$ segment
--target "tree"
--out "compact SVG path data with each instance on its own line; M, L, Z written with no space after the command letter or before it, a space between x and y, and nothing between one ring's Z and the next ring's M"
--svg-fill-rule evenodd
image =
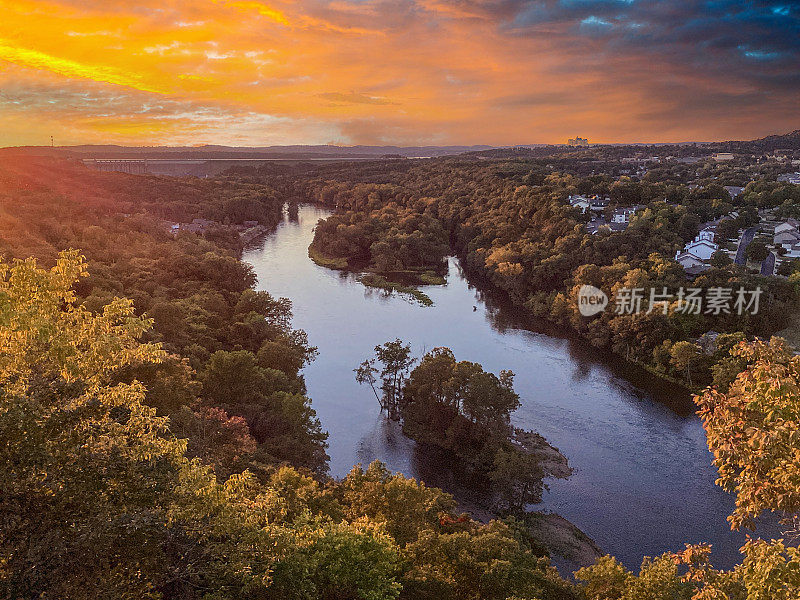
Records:
M116 371L132 364L155 364L167 355L158 345L137 341L153 322L135 316L130 300L115 299L95 315L76 303L73 283L86 275L86 265L76 251L63 252L51 270L38 269L35 260L0 265L0 416L0 522L0 595L11 597L122 597L155 598L167 593L191 597L202 587L265 590L275 557L275 528L252 525L259 521L254 512L244 518L241 503L249 478L241 475L220 486L208 468L184 458L185 442L168 434L168 420L144 404L145 390L139 382L117 382Z
M800 261L797 259L783 259L777 269L777 274L783 276L788 277L800 269Z
M521 530L503 522L495 520L481 527L472 521L455 522L448 528L452 531L425 531L404 550L411 566L403 579L405 597L431 599L439 598L456 599L507 600L511 598L577 600L578 595L557 573L548 560L533 553L529 541Z
M737 492L736 508L729 519L733 527L750 526L762 510L776 512L788 518L795 518L800 510L800 456L796 451L800 440L800 357L794 355L783 340L774 337L769 343L759 341L734 347L732 355L745 360L748 366L734 381L726 393L713 389L707 390L697 398L709 445L720 474L719 482L724 489Z
M387 409L384 400L379 396L375 385L377 382L376 374L378 373L378 369L374 365L376 359L368 359L361 363L358 368L354 369L356 382L360 384L369 384L382 409Z
M541 502L544 487L543 480L545 475L540 459L532 454L520 451L515 448L511 449L501 448L495 453L492 472L488 475L495 485L494 490L498 497L501 508L515 513L522 512L526 505Z
M436 427L430 419L438 411L442 417L446 414L442 409L450 409L450 419L459 415L488 430L497 430L504 438L507 434L507 424L511 413L519 407L519 397L513 390L513 372L502 370L499 378L494 374L486 372L480 364L467 361L457 362L450 348L436 348L426 354L411 373L404 388L403 418L420 423L427 421L429 427ZM449 423L440 421L439 428L446 429Z
M700 348L695 344L686 340L677 342L670 348L671 363L679 370L684 372L686 381L690 387L692 385L691 374L691 368L693 363L700 355Z
M766 259L770 252L764 241L758 239L753 241L747 246L746 253L748 258L753 261L760 262Z
M594 565L579 569L575 574L576 580L583 583L583 592L589 600L617 600L622 598L630 584L632 574L613 557L607 555L597 559Z
M380 346L375 346L376 360L384 366L381 371L382 389L393 418L399 418L399 407L403 385L410 368L415 362L410 353L410 345L405 344L398 338L391 342L387 342Z
M334 493L345 508L346 517L353 520L365 517L384 523L387 531L401 547L416 540L421 532L425 530L437 529L442 518L454 510L456 505L452 497L439 489L426 487L424 483L390 472L384 465L375 460L365 471L357 464L335 489Z
M715 244L724 245L728 242L728 240L736 237L740 228L740 225L737 219L725 218L718 223L715 232Z
M710 263L714 267L719 268L723 268L729 265L733 262L728 253L723 250L718 250L711 256Z
M479 364L462 362L457 365L455 374L463 413L474 422L492 428L502 428L507 425L511 413L519 407L519 396L513 390L513 372L506 370L501 371L499 378L493 374L485 372ZM468 373L466 377L462 379L458 376L465 368Z
M245 418L251 434L274 461L285 461L299 467L305 467L321 473L327 471L327 437L308 398L303 395L297 381L283 371L259 366L257 358L252 352L243 350L231 352L218 351L211 356L202 375L203 397L206 403L223 408L228 414Z
M382 409L387 410L389 418L396 420L400 418L400 403L402 396L402 389L410 368L415 362L410 353L410 345L404 344L399 338L374 347L375 357L365 361L355 370L357 382L361 384L369 384L376 393L375 388L377 368L374 366L375 362L380 363L382 367L380 371L382 395L378 398Z
M171 417L171 429L178 437L187 438L187 456L200 458L205 464L211 465L219 478L226 479L232 474L244 470L244 460L257 451L257 441L251 436L246 420L237 416L230 417L223 409L207 406L197 406L192 409L184 407Z
M276 565L273 584L270 588L268 597L277 600L334 600L352 598L367 600L391 600L397 598L402 586L397 580L401 572L401 553L381 525L365 519L352 523L324 520L304 533L302 542L288 549L287 557Z

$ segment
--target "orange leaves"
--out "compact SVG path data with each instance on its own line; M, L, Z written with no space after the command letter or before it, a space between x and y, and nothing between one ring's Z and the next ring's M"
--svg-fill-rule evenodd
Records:
M798 433L800 426L800 358L793 355L783 340L774 338L768 343L758 341L751 344L740 344L732 353L749 361L749 367L737 377L726 395L710 388L696 398L714 460L720 474L719 482L722 487L737 493L736 509L729 519L733 527L749 526L762 511L770 511L785 515L796 513L800 508L800 453L797 449Z

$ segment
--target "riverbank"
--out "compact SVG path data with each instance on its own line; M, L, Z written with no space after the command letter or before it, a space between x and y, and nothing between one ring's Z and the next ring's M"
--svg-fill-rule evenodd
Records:
M316 264L323 267L338 270L348 270L348 263L347 259L330 257L317 250L311 243L308 247L308 257Z
M527 510L514 516L523 523L534 544L545 550L563 577L570 578L574 572L580 568L594 564L598 558L606 554L591 537L566 518L556 512ZM514 428L510 441L519 450L535 457L545 472L551 473L553 478L567 479L573 472L565 456L537 432ZM475 520L483 523L504 518L508 514L499 512L492 507L494 494L471 489L454 479L451 486L442 485L443 490L453 495L457 505L456 511L465 513ZM430 453L439 457L439 464L449 464L449 456L443 456L440 448L431 448ZM419 446L430 448L426 443ZM452 478L454 469L450 469Z
M553 563L563 577L571 577L574 572L580 568L593 565L597 559L606 554L591 537L561 515L555 512L527 511L524 517L525 526L533 541L548 552ZM456 501L456 511L465 513L475 520L483 523L502 518L498 514L458 494L453 494Z
M474 286L482 292L512 307L541 326L533 329L546 330L548 335L552 335L572 340L591 350L602 350L604 354L603 361L610 363L617 362L629 368L637 369L658 380L676 387L680 393L690 398L703 390L699 387L689 387L683 382L655 368L651 365L632 359L614 351L608 347L598 347L593 345L579 332L572 327L563 328L563 324L548 317L535 315L523 305L514 301L508 293L495 285L480 273L467 269L464 256L458 256L459 263L470 284ZM615 361L609 360L613 357Z
M418 271L413 270L397 271L378 271L367 268L351 268L349 259L329 256L317 249L312 242L308 248L308 257L317 265L334 270L344 271L355 274L358 281L367 287L383 290L389 294L396 293L424 306L432 306L433 302L428 295L418 289L418 286L437 285L446 285L446 279L430 270Z
M374 273L365 273L357 277L357 280L367 287L381 289L390 294L395 292L401 295L409 298L424 306L432 306L433 302L427 294L414 287L390 281L378 274Z
M323 206L306 204L299 207L299 218L285 218L274 234L267 236L262 249L249 251L245 257L260 280L259 288L292 300L296 327L304 330L320 355L303 369L309 396L325 430L329 432L330 473L335 478L345 477L355 463L366 465L378 459L394 471L487 505L479 490L461 490L440 455L402 435L400 425L382 418L373 397L356 382L352 370L380 343L401 336L417 354L443 345L452 349L457 356L482 364L493 372L508 368L516 374L514 386L523 401L513 420L514 426L539 432L568 459L574 473L568 480L549 480L542 504L527 508L561 515L589 536L603 551L615 556L629 569L638 569L643 557L681 550L686 542L713 544L714 565L726 569L738 561L744 533L731 531L726 519L733 507L731 496L713 484L718 476L711 463L704 432L688 394L637 366L609 356L566 330L531 316L480 284L479 278L466 277L456 258L451 258L446 286L423 288L436 305L429 308L398 297L372 293L352 276L338 276L307 258L315 224L330 214ZM555 564L566 561L554 553Z

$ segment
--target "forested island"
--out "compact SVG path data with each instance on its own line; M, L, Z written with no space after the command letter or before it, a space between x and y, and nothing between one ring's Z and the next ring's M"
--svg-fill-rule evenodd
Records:
M414 360L400 340L382 345L355 372L412 438L456 454L472 476L500 483L503 517L483 523L457 513L453 496L373 464L337 481L327 477L326 434L307 396L301 369L317 354L311 339L293 327L291 301L255 291L253 271L241 261L245 223L274 228L286 202L315 201L336 208L336 214L319 226L315 252L386 276L402 272L441 275L444 256L456 251L467 268L531 311L571 327L594 343L696 386L716 383L696 398L723 486L738 497L731 525L744 528L763 511L795 518L800 505L798 456L800 361L782 341L751 341L783 328L797 301L793 278L766 280L730 265L715 266L697 281L701 286L759 283L765 288L764 311L754 315L603 315L588 321L576 314L572 292L585 282L600 287L636 281L664 287L686 280L669 256L699 228L698 210L711 218L726 211L710 183L684 195L683 183L619 180L559 172L526 160L483 164L478 158L236 172L205 180L100 173L60 160L22 158L0 164L0 247L5 255L0 282L0 479L0 589L6 597L252 598L577 600L719 598L758 600L795 598L800 585L800 551L789 542L752 540L743 549L742 564L727 572L712 568L707 546L699 545L645 560L636 575L608 556L566 580L552 566L543 547L519 519L521 507L540 496L544 477L567 475L543 439L536 442L543 455L524 450L532 434L513 430L508 419L518 404L511 372L493 374L442 347ZM622 204L629 193L648 205L623 233L588 235L566 196L586 188L607 191ZM748 186L740 215L746 221L746 206L783 199L778 187ZM691 340L713 328L725 336L709 354Z
M418 442L435 447L441 451L440 457L465 477L491 489L491 506L499 508L501 513L526 518L525 506L541 502L545 477L567 478L571 473L566 458L537 434L513 427L510 421L511 413L520 406L519 396L513 389L514 374L506 369L498 376L484 370L482 365L467 361L457 361L451 349L442 347L435 348L418 359L412 357L410 346L397 339L375 347L375 355L362 363L355 371L357 381L370 386L376 398L389 418L402 421L404 434Z

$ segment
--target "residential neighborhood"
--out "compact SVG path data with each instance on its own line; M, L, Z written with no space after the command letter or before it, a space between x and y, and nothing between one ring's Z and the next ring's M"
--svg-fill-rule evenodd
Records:
M637 205L629 207L617 207L610 211L610 214L606 215L606 210L609 206L611 199L607 196L596 196L571 195L568 199L570 205L591 216L590 220L586 225L586 230L594 235L604 228L614 232L626 230L632 216L639 210L643 209L645 205Z

